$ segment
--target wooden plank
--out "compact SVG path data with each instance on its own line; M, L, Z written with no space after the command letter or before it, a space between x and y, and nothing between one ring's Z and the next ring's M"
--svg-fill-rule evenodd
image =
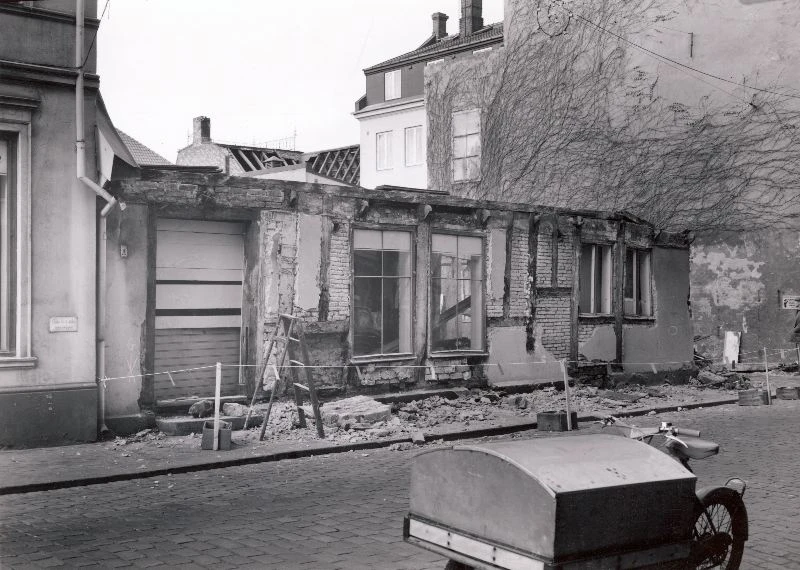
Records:
M200 220L170 219L168 218L158 218L157 227L158 231L165 230L180 232L193 232L223 234L242 234L244 231L244 225L240 223L230 222L220 222Z
M212 243L202 240L192 243L181 243L168 240L159 239L157 258L157 267L162 268L166 267L196 269L243 269L243 244L241 239L236 243L222 244L218 242ZM158 238L162 238L161 233Z
M625 254L625 222L620 222L618 226L616 245L616 254L613 258L612 279L612 285L611 289L614 293L614 298L612 306L615 318L614 327L616 340L615 355L616 362L622 363L624 358L623 347L623 325L624 303L624 276Z
M189 328L199 329L218 328L239 328L241 324L241 315L222 315L218 316L155 316L155 327L157 330L162 329Z
M573 279L570 303L570 339L569 358L574 362L578 360L579 341L578 336L579 326L580 273L581 253L582 253L581 234L581 226L576 224L574 228L573 247Z
M165 284L157 284L157 309L209 308L241 308L241 284L227 285L207 285L183 284L179 285Z
M147 206L147 233L146 304L143 365L145 375L143 379L139 401L140 406L144 409L153 407L156 401L155 388L155 377L150 374L154 369L155 363L155 316L156 294L157 228L158 220L155 207Z
M238 283L242 281L242 269L238 268L230 269L204 268L165 267L156 267L156 279L159 281L204 281Z

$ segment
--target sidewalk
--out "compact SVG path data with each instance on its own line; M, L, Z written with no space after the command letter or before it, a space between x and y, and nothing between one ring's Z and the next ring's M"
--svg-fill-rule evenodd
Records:
M265 446L236 445L238 432L234 432L232 449L228 451L210 451L200 449L200 438L195 447L182 447L157 444L139 448L113 447L107 442L32 449L0 451L0 495L13 494L79 486L241 465L326 454L378 448L411 441L410 437L383 438L378 440L337 444L324 440L279 442ZM426 440L453 440L506 434L535 429L537 424L529 418L510 417L499 421L486 422L477 427L475 423L452 423L445 426L434 426L424 431ZM705 398L684 403L671 402L664 406L632 407L623 410L598 410L592 413L579 414L579 423L593 421L606 415L633 416L736 403L738 399L726 394L708 394Z

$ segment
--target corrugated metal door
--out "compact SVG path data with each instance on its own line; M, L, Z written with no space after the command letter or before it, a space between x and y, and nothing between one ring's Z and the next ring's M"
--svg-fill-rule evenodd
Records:
M159 219L157 229L155 345L155 372L174 371L213 365L218 361L224 364L239 364L243 265L244 260L243 225L238 223ZM215 368L155 375L155 395L157 400L191 397L214 397ZM239 368L223 366L222 395L236 395L244 392L239 384Z

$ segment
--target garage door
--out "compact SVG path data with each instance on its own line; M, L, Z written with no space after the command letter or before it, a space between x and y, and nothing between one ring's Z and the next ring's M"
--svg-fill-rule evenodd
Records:
M157 227L155 347L155 372L171 372L155 375L155 395L157 400L192 397L214 397L215 369L186 370L211 366L218 362L237 365L240 361L241 300L244 252L243 243L243 224L235 223L159 219ZM239 368L223 366L222 395L236 395L244 392L239 382Z

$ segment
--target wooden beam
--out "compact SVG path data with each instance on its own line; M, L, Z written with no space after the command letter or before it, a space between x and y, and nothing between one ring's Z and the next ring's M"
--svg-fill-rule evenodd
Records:
M613 297L614 323L614 328L616 340L616 349L615 358L616 362L622 364L624 355L623 352L623 326L624 304L624 277L625 255L625 222L619 222L618 227L613 267L612 280L612 285L614 293Z
M573 236L573 278L570 307L571 311L570 330L570 343L569 358L574 362L578 360L579 342L579 312L580 284L581 242L581 234L582 224L576 223L574 227Z

